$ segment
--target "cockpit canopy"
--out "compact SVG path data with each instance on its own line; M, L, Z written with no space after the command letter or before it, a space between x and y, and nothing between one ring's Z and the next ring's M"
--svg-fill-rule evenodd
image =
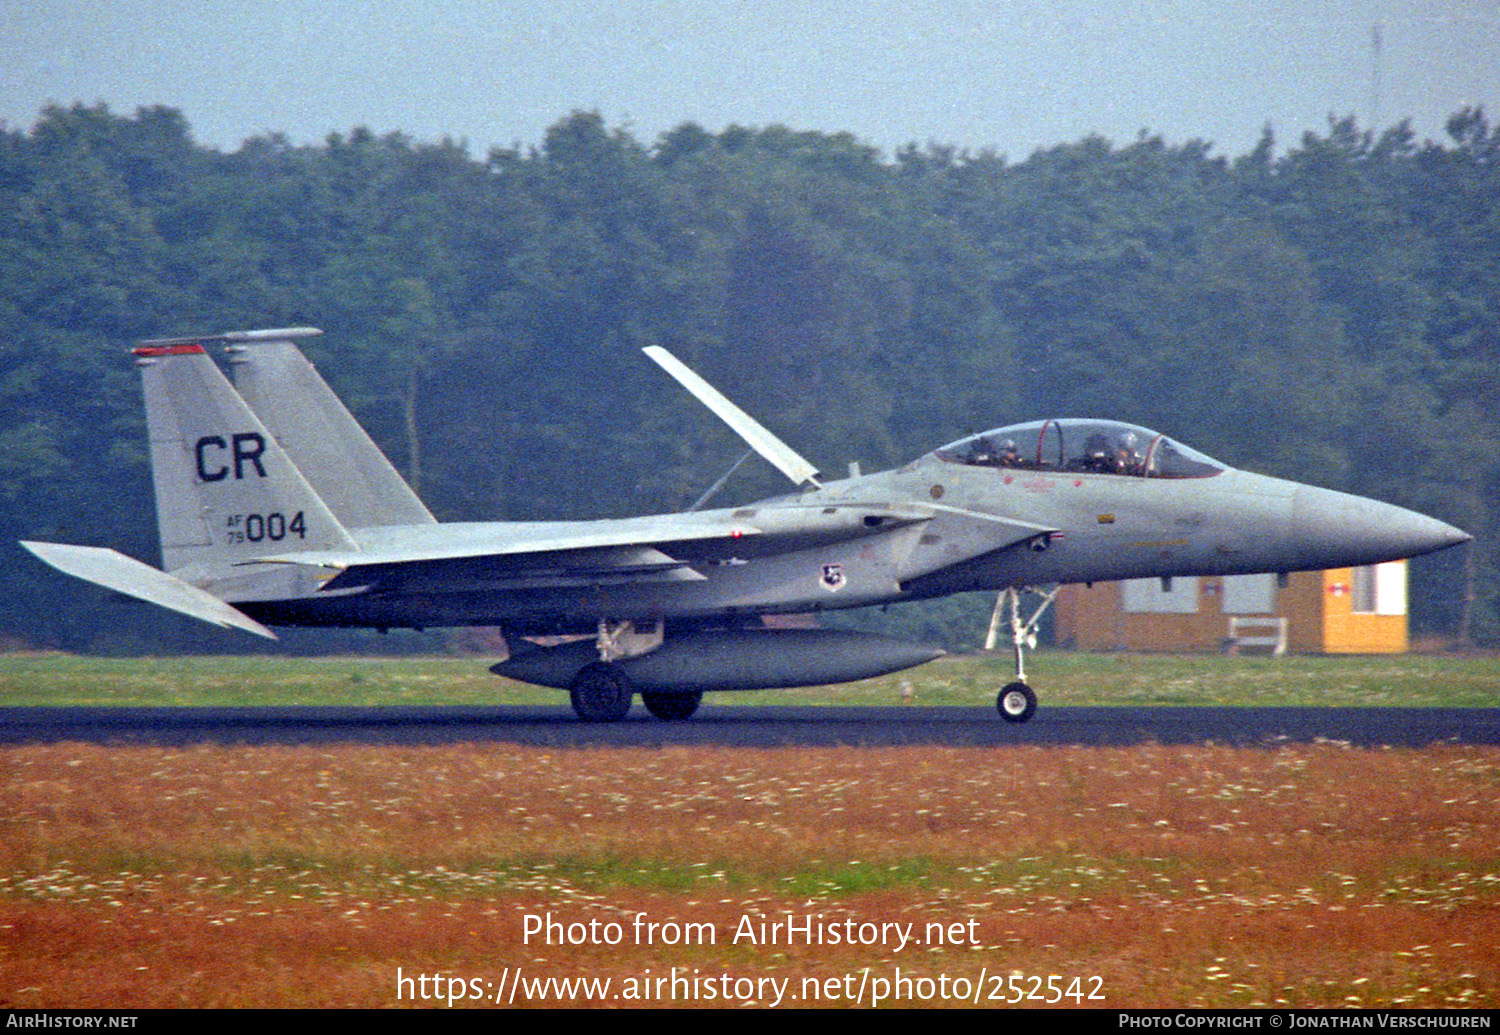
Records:
M1119 422L1079 419L1052 419L999 428L966 438L934 451L933 455L942 461L973 466L1090 473L1153 478L1194 478L1214 476L1226 469L1221 463L1151 430Z

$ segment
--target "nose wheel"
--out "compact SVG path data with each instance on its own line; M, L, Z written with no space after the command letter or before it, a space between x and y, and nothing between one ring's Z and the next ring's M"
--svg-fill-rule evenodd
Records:
M1007 722L1020 723L1028 721L1036 712L1038 705L1038 700L1034 691L1025 682L1015 681L1005 686L997 696L997 711Z

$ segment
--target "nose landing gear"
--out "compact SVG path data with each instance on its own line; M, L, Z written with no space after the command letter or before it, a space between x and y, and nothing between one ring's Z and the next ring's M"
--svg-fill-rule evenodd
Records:
M998 642L1002 625L1008 625L1015 657L1016 679L1002 688L997 697L996 705L1000 716L1010 723L1022 723L1032 718L1038 707L1037 695L1025 681L1024 662L1024 648L1036 648L1036 627L1042 615L1055 598L1061 586L1055 586L1040 594L1041 600L1030 618L1023 621L1020 615L1020 600L1027 587L1009 587L1000 593L996 602L985 646L986 650L993 650ZM1008 611L1008 615L1002 616L1002 611Z

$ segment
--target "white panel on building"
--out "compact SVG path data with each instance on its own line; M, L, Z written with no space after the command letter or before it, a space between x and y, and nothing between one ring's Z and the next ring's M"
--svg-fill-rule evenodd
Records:
M1159 578L1128 580L1121 583L1122 610L1129 613L1166 613L1193 614L1198 611L1199 581L1197 577L1178 577L1171 579L1171 591L1164 591Z
M1399 560L1375 566L1376 582L1375 613L1385 615L1403 615L1407 613L1407 565L1405 561Z
M1351 610L1355 613L1389 615L1403 615L1407 613L1407 569L1405 561L1394 561L1372 566L1357 567L1351 570Z
M1222 589L1221 609L1223 613L1240 615L1271 614L1275 612L1277 576L1273 573L1227 576L1221 579Z

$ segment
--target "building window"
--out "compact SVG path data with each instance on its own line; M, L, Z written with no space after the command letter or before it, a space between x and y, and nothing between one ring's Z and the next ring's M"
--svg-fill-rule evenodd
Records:
M1222 588L1221 611L1225 614L1246 615L1275 613L1277 578L1274 573L1260 574L1225 576L1221 581Z
M1351 612L1365 614L1376 614L1376 579L1374 566L1364 566L1351 569Z
M1407 610L1406 566L1404 560L1382 564L1352 568L1350 585L1351 595L1351 612L1358 614L1403 615Z
M1198 612L1199 580L1195 577L1176 577L1171 580L1171 590L1163 589L1161 579L1155 578L1128 580L1121 583L1122 610L1128 613L1168 613L1193 614Z

